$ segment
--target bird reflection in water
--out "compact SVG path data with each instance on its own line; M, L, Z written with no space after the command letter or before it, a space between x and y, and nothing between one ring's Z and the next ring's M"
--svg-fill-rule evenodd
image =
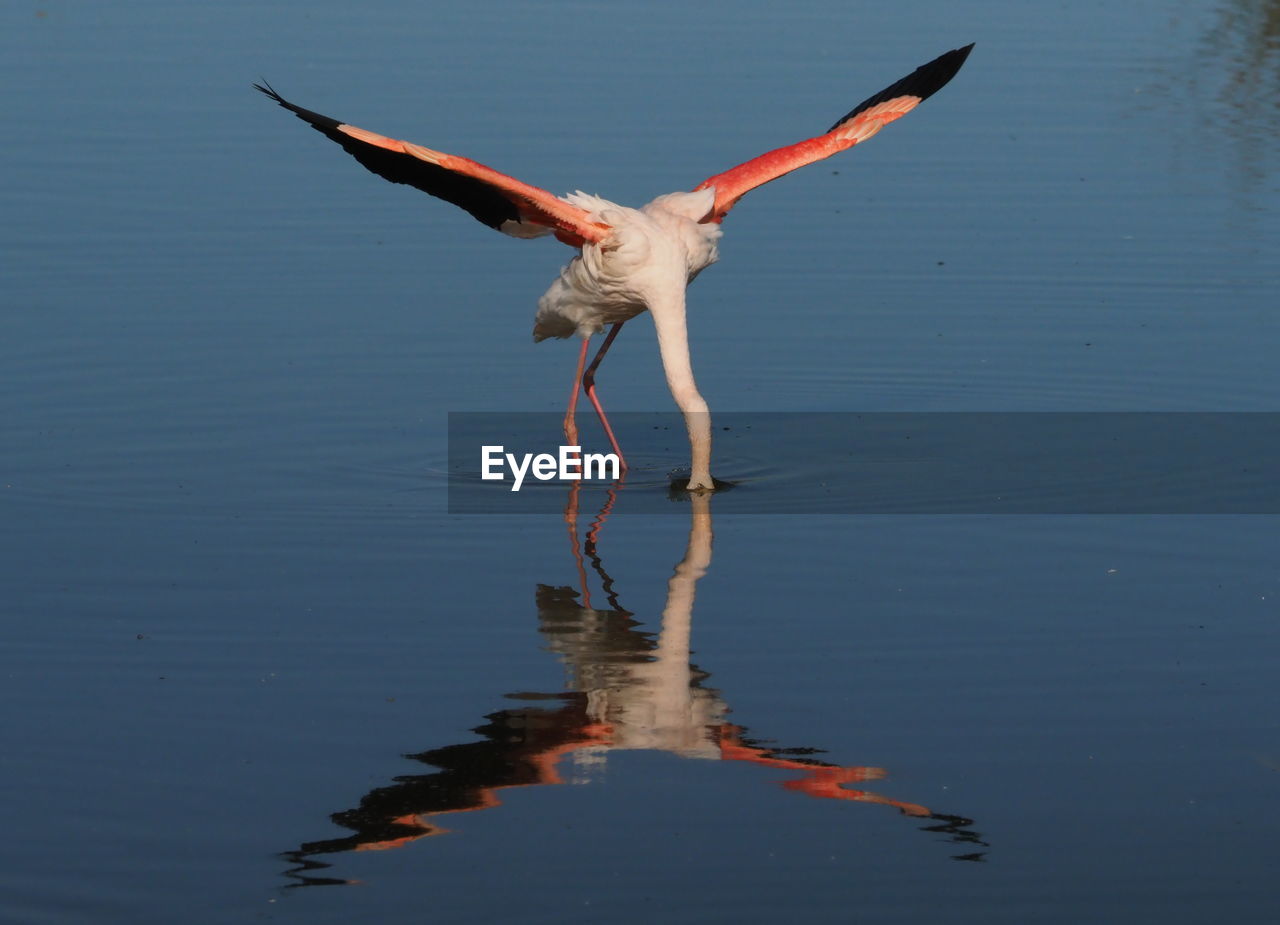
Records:
M688 544L667 585L667 595L658 634L648 633L623 605L599 552L599 536L617 497L614 489L579 541L579 485L572 487L564 516L580 588L538 585L536 599L540 634L566 667L567 691L550 693L510 693L507 698L521 703L488 715L484 724L472 730L480 739L405 756L434 768L429 773L401 776L363 796L358 807L332 814L331 820L352 834L305 843L282 855L294 865L287 873L296 886L342 884L354 881L317 875L325 867L319 856L350 851L388 850L446 832L443 816L501 806L501 789L564 783L566 774L579 783L599 774L610 752L628 749L660 750L693 759L741 761L795 773L781 787L816 798L892 806L906 816L931 821L922 830L942 834L967 849L957 860L982 860L986 845L967 818L934 812L920 804L893 799L855 786L887 775L880 767L834 765L816 758L820 748L781 748L750 736L745 726L726 721L729 708L719 691L702 685L709 675L690 663L690 632L696 585L711 563L713 539L710 494L686 496L692 510ZM599 576L604 607L594 604L587 569Z

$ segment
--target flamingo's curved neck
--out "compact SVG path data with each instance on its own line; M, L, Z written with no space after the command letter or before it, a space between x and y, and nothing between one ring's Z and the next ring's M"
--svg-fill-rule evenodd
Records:
M691 445L692 459L689 490L714 489L714 484L710 474L711 436L710 414L707 404L698 390L691 366L686 321L684 288L682 286L650 302L649 309L654 321L662 361L667 382L674 399L683 414Z

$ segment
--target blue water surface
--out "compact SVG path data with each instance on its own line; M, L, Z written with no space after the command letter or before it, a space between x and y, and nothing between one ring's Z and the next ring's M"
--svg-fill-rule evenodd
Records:
M442 921L617 922L1253 922L1277 915L1273 821L1279 806L1277 523L1274 516L920 515L736 514L711 499L666 498L661 475L688 462L679 439L649 462L653 472L611 495L564 490L564 510L542 515L449 515L448 413L562 411L575 361L573 344L529 342L534 304L570 252L557 242L508 240L442 202L381 181L249 87L263 78L298 103L364 127L473 158L558 193L581 189L635 205L822 130L855 103L947 49L978 43L954 82L865 145L751 192L726 221L721 260L689 290L694 369L714 412L1280 411L1275 257L1280 241L1280 6L1273 0L1100 3L544 3L12 3L0 16L4 294L0 317L0 694L7 807L0 919L26 923ZM644 413L671 409L649 321L630 322L599 374L608 407ZM767 493L813 477L815 446L782 441L746 472ZM822 488L847 501L860 486L837 478Z

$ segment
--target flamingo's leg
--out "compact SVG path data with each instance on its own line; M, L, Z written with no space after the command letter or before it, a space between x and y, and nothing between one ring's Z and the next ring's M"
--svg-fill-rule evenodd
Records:
M613 450L619 461L620 470L624 471L628 468L618 443L606 416L595 387L595 373L603 358L625 322L618 322L613 324L601 347L582 376L582 385L597 414Z
M583 337L573 381L572 389L565 418L563 424L563 428L567 446L580 446L575 418L576 406L583 376L589 340L587 337Z

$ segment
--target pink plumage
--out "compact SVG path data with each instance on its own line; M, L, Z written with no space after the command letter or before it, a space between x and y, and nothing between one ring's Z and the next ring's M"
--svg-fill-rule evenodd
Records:
M579 192L561 198L471 160L365 130L296 106L265 85L255 87L338 144L370 170L392 182L409 185L461 207L484 224L521 239L551 234L579 251L540 300L534 329L535 339L579 335L582 340L564 429L570 446L579 443L574 413L580 390L587 394L624 469L626 464L595 389L595 371L625 322L647 310L653 318L667 383L685 419L691 447L690 491L711 491L716 487L710 473L711 435L710 414L692 373L685 318L685 290L695 276L716 260L721 221L745 193L798 168L838 153L866 140L934 94L956 74L973 48L973 44L945 53L859 104L824 134L768 152L702 182L692 192L666 193L638 210ZM590 366L585 365L590 336L611 328Z

